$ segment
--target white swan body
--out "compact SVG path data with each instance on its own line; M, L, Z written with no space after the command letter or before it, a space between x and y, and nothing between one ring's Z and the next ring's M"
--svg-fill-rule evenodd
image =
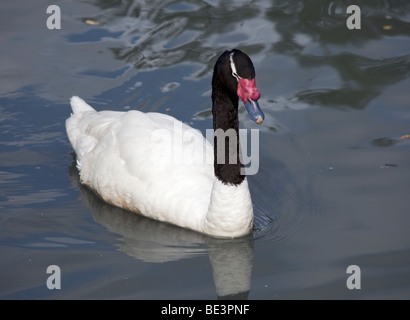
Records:
M246 178L239 186L227 186L215 178L213 164L213 147L199 132L170 116L158 113L143 113L139 111L120 112L110 111L97 112L80 98L75 96L70 99L74 114L66 121L67 134L77 157L77 164L80 174L80 181L94 190L107 202L158 220L167 222L204 233L222 237L237 237L249 233L252 227L253 210ZM171 145L173 154L167 163L163 150L169 150ZM183 130L175 132L175 127ZM187 154L192 157L187 161Z
M214 155L214 147L196 130L168 115L157 113L143 113L135 110L126 112L106 111L97 112L81 98L74 96L70 100L73 113L66 121L67 135L76 154L81 183L87 185L101 196L106 202L160 221L171 223L186 228L217 237L240 237L251 232L253 225L253 208L247 180L239 171L241 167L239 155L235 164L220 164ZM215 66L213 82L213 99L214 128L228 129L234 128L238 134L238 96L243 100L251 117L258 123L262 122L264 116L256 101L260 95L255 86L253 65L249 58L243 53L235 49L220 56ZM225 75L229 75L226 88L223 83ZM225 153L226 158L231 150L226 146ZM241 68L235 68L235 59Z

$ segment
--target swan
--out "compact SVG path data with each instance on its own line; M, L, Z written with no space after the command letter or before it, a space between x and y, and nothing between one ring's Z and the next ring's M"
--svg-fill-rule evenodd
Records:
M233 148L231 143L225 143L225 135L221 141L215 133L213 145L197 130L168 115L154 112L144 113L133 109L127 112L111 111L97 111L76 95L70 99L72 114L66 121L67 135L76 156L81 183L89 187L105 201L111 204L148 217L219 238L232 238L244 236L253 230L253 207L246 177L242 171L243 165L240 160L238 106L239 98L243 101L251 119L260 124L264 119L264 115L257 101L261 96L255 84L255 69L249 56L237 49L223 52L215 63L212 80L212 110L214 131L230 132L236 142Z

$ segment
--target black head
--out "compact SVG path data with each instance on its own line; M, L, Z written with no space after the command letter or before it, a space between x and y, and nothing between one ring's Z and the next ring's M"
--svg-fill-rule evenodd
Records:
M231 59L236 68L236 74L240 77L246 79L251 80L255 78L255 70L252 62L248 55L237 49L225 51L218 59L215 65L214 70L214 75L218 76L221 82L226 88L235 93L237 92L238 83L238 79L232 74Z
M218 59L214 67L213 90L217 90L222 85L226 91L240 98L244 103L250 117L254 121L259 124L263 121L264 115L257 102L260 97L260 93L256 87L255 76L255 69L251 60L248 55L237 49L233 49L224 52Z
M214 135L214 164L215 176L221 181L226 184L240 185L245 177L242 172L243 165L241 161L239 143L239 129L238 104L239 98L243 101L251 119L260 124L263 120L264 116L257 102L261 95L255 85L255 70L252 61L246 54L239 50L234 49L225 52L219 57L215 65L212 81L212 103L213 125L215 131L221 129L226 134L232 128L236 134L236 145L231 149L231 136L226 136L218 139L218 135ZM225 139L223 144L220 139ZM236 160L231 163L231 159ZM218 161L221 159L225 161Z

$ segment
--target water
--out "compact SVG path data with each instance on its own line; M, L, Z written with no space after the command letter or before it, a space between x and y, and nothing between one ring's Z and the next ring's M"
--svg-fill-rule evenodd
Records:
M363 299L410 298L410 200L408 196L410 172L410 109L410 78L410 4L406 1L357 1L362 13L360 31L346 28L346 6L344 1L234 1L81 1L67 0L58 2L61 12L61 30L48 30L46 26L48 1L20 1L2 2L0 66L0 298L5 299L83 299L87 298L122 299L212 299L219 297L259 299ZM77 94L99 109L157 111L169 114L204 132L212 127L210 93L212 68L218 54L235 46L251 55L256 68L257 84L262 96L260 103L267 117L261 127L254 124L241 106L241 128L260 129L260 161L258 174L248 177L255 209L255 230L251 236L234 240L218 240L138 216L106 204L80 184L63 123L70 113L68 98ZM49 265L58 265L61 270L61 289L49 290L46 285ZM347 268L351 265L360 266L361 289L349 290Z

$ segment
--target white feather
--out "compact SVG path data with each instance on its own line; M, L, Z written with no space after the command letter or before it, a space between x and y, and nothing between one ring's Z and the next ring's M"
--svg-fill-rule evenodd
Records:
M137 111L122 112L106 111L97 112L79 97L71 97L72 114L66 121L66 129L71 145L76 153L81 182L96 191L105 201L128 210L156 219L218 237L237 237L249 233L252 227L253 213L251 199L246 178L239 186L226 185L215 178L213 164L213 146L196 130L168 115L157 113L144 113Z

